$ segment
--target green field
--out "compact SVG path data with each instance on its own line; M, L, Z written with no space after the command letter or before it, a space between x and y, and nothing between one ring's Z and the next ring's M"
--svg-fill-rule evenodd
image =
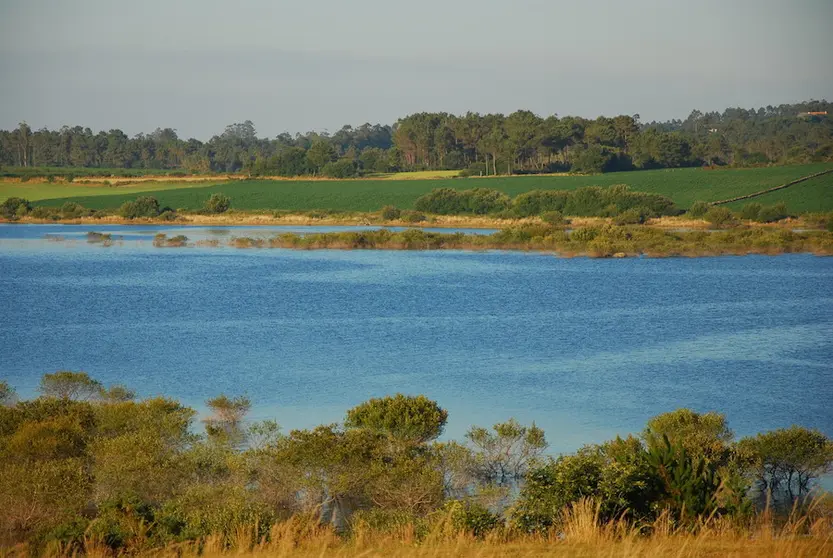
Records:
M416 198L435 188L446 187L461 189L483 187L499 189L512 196L534 189L559 189L570 190L584 186L626 184L633 190L662 194L672 198L680 208L687 208L695 201L717 201L766 189L833 167L830 163L795 166L748 169L704 170L699 168L613 173L591 176L522 176L489 178L410 180L281 181L251 180L214 184L174 183L136 184L128 186L81 186L77 185L14 183L0 184L0 199L11 196L24 197L46 206L59 206L69 199L93 209L113 209L134 198L141 192L152 192L162 205L174 208L198 209L213 192L222 192L231 197L233 207L242 210L279 209L297 211L324 209L355 211L375 211L386 205L394 205L404 209L411 208ZM786 202L791 212L833 210L833 173L756 199L762 203Z

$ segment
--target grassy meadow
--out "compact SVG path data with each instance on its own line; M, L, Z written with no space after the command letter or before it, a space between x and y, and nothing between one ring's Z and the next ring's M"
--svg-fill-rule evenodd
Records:
M571 190L586 186L607 186L626 183L632 190L660 194L670 197L680 208L686 209L695 201L718 201L767 189L833 167L830 163L766 168L706 170L695 168L624 172L585 176L525 176L474 178L427 178L405 179L403 175L391 175L383 179L333 180L245 180L213 183L165 182L118 186L23 182L19 183L0 183L0 200L14 196L23 197L45 206L59 206L70 200L92 209L113 209L145 192L152 193L163 206L191 210L199 209L213 192L222 192L231 197L233 209L253 211L277 209L293 211L330 210L365 212L377 211L386 204L409 210L418 197L436 188L448 187L461 190L477 187L494 188L513 196L536 189ZM767 204L784 201L791 212L833 210L833 173L754 199ZM436 176L436 172L422 174Z

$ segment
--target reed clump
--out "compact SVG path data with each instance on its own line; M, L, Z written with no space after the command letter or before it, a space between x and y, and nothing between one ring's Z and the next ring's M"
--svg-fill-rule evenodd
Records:
M458 233L436 233L415 229L396 232L387 229L309 234L303 235L287 233L267 239L241 237L232 239L231 245L240 248L328 249L445 250L522 250L552 252L566 257L583 256L594 258L629 257L687 257L754 254L772 255L787 253L811 253L819 255L833 255L833 234L821 231L795 232L781 229L753 228L740 228L718 231L670 231L638 226L621 226L609 225L582 227L571 230L547 224L526 224L503 229L491 235L482 235Z

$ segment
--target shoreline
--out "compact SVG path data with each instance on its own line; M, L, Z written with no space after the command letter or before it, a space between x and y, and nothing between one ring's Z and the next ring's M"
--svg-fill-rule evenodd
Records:
M271 214L232 212L218 215L179 214L175 220L152 218L127 219L116 215L62 219L38 219L26 216L13 221L0 217L0 224L112 225L142 225L195 226L342 226L361 227L374 226L385 227L471 229L500 229L531 225L544 226L544 222L536 217L512 219L459 215L428 215L425 221L386 220L373 213L352 213L341 215L311 216L302 212L276 216ZM641 225L632 225L644 229L669 230L711 231L749 229L784 230L821 230L810 226L801 218L790 218L774 223L743 222L732 228L726 229L714 228L707 221L680 216L654 218ZM613 219L601 217L566 217L570 228L593 227L612 225Z
M388 229L372 229L331 232L278 232L268 236L226 236L222 238L191 239L181 233L171 237L159 231L152 240L155 248L226 248L249 249L431 251L438 250L536 252L562 258L584 257L593 258L633 258L702 257L755 255L808 254L819 256L833 256L833 232L795 232L782 230L740 229L713 232L701 231L672 232L649 228L604 226L578 228L570 230L545 225L528 225L500 230L490 234L430 232L419 229L392 230ZM87 232L86 243L104 246L123 245L123 240L116 234L103 232ZM56 242L67 241L57 235L48 239Z

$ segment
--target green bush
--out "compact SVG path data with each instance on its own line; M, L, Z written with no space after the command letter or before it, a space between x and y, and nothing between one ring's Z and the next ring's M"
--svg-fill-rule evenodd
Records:
M734 218L733 213L728 208L721 206L713 206L703 216L706 221L716 226L720 226L731 223Z
M510 205L510 200L507 195L497 190L484 188L477 188L459 191L451 188L435 189L415 200L414 208L418 211L444 215L473 214L480 215L498 212L507 209Z
M785 202L781 202L774 205L768 206L763 206L760 210L756 218L757 221L764 223L776 222L786 218L788 214Z
M646 222L650 215L647 208L637 207L639 208L632 208L625 211L616 216L613 220L614 224L621 226L623 225L642 224Z
M740 214L740 218L746 220L758 220L760 214L763 207L762 204L753 202L744 205L741 209Z
M426 217L423 213L416 211L404 211L401 215L401 219L406 222L411 223L417 223L426 221Z
M449 518L455 530L466 533L478 538L482 538L497 527L500 523L500 517L481 505L473 502L457 501L450 501L445 504L442 510Z
M213 193L205 203L204 208L206 212L213 214L220 214L229 210L231 206L231 201L229 197L221 193Z
M329 162L324 165L321 170L321 175L331 178L352 178L358 176L358 167L352 159L342 158L337 161Z
M548 211L541 214L540 219L548 224L555 226L560 226L568 224L568 220L566 220L563 214L559 211Z
M388 205L382 208L381 213L382 218L386 220L394 220L399 219L402 214L402 211L394 206Z
M81 205L77 203L69 201L63 204L61 208L61 213L64 218L69 219L78 218L89 215L92 212Z
M0 204L0 216L10 220L15 220L29 213L32 208L31 204L27 199L16 197L10 197Z
M688 215L692 218L697 219L702 219L711 207L709 203L701 201L695 201L692 205L688 211Z
M153 218L158 216L161 211L158 200L155 197L147 196L137 198L134 202L126 202L119 208L119 215L127 219L143 218Z

